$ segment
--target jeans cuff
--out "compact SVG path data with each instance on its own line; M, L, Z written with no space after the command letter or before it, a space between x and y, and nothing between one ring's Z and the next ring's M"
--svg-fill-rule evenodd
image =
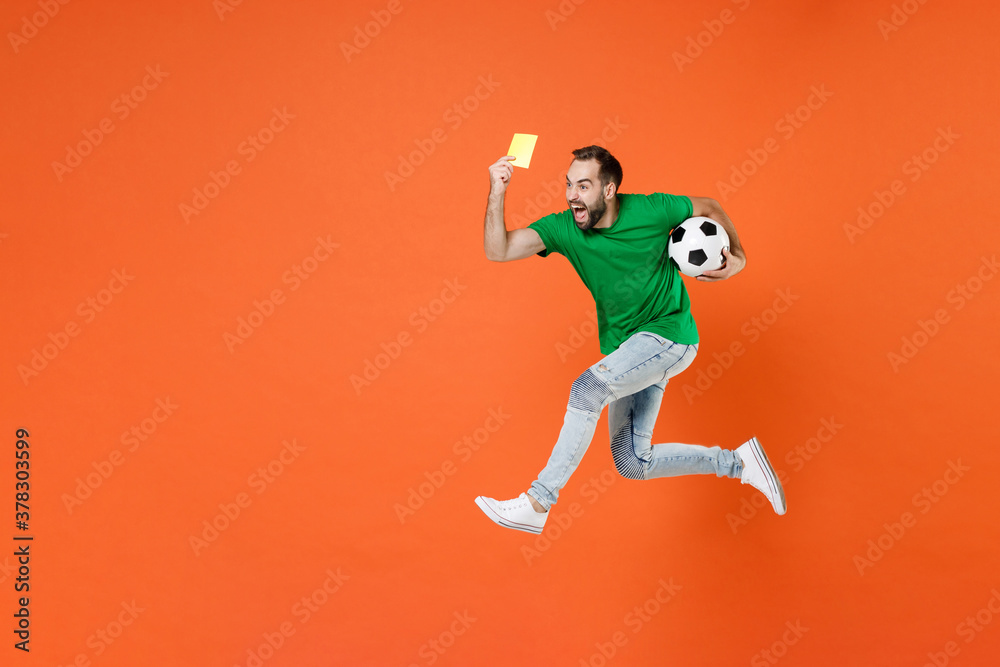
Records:
M536 493L533 489L529 489L526 493L532 498L534 498L543 508L546 512L550 510L551 505L542 499L538 497Z

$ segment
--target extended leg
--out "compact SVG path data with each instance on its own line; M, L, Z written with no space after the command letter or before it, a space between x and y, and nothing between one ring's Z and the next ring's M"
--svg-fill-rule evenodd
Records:
M591 369L588 369L573 382L563 424L558 439L545 467L531 486L528 493L545 511L557 501L559 492L579 465L596 431L596 425L604 406L611 401L613 396L606 380Z
M529 489L516 498L502 501L483 496L476 497L476 503L491 520L502 526L537 534L542 532L551 507L557 501L560 492L578 466L593 437L598 419L605 405L664 381L683 370L691 363L697 351L697 344L678 344L652 332L640 331L632 335L613 352L586 370L573 382L562 428L546 465ZM650 434L658 402L649 417Z
M638 332L625 341L619 348L589 368L575 380L572 386L563 425L547 464L527 492L544 510L548 510L557 500L560 491L579 464L593 437L596 425L604 406L617 399L645 389L654 383L665 380L687 367L696 355L696 345L677 344L658 335L647 332Z

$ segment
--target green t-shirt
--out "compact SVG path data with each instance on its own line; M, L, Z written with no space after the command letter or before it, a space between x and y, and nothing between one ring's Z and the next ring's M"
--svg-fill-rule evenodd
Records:
M551 252L562 254L567 258L592 294L596 305L601 353L607 355L617 349L622 342L638 331L650 331L680 344L696 344L699 339L687 292L675 263L670 260L666 252L670 230L694 214L690 197L659 193L647 194L618 194L619 214L610 228L581 231L575 223L570 209L543 217L527 226L538 233L546 247L538 255L545 257Z

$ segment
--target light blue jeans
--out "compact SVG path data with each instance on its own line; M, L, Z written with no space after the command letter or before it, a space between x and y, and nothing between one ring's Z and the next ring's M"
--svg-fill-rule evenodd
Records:
M559 493L579 464L593 437L603 408L608 404L611 449L615 466L623 477L640 480L692 474L714 474L720 477L741 477L742 465L733 450L682 443L651 444L653 429L665 387L670 378L685 370L694 360L699 346L676 343L656 333L641 331L632 335L613 352L588 368L573 382L563 425L547 464L527 492L547 510L557 501Z

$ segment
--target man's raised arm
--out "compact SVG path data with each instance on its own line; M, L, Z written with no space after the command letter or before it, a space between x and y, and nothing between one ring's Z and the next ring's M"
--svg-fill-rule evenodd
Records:
M699 197L690 197L693 209L692 217L704 216L716 221L725 229L729 237L730 245L729 251L723 250L725 260L723 266L717 270L704 272L696 279L704 281L713 281L725 279L731 277L743 269L746 263L746 255L732 222L716 199Z
M501 262L522 259L537 253L545 248L540 236L532 229L526 228L506 231L503 208L505 193L513 172L510 160L514 156L505 156L489 167L490 189L484 224L484 249L488 260Z

